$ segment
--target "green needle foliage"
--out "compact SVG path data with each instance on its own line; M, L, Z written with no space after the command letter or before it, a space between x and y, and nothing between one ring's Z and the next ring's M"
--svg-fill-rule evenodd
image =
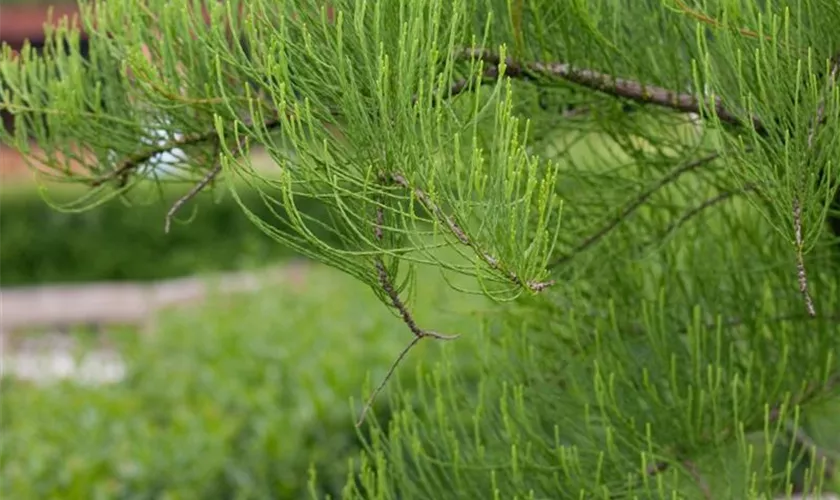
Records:
M836 458L812 439L808 414L837 393L840 371L836 353L840 337L838 164L840 149L840 3L827 0L513 0L251 1L235 2L109 0L82 4L84 25L91 34L91 56L80 58L77 32L65 25L51 32L44 54L2 52L3 106L15 116L15 131L1 138L28 154L44 176L91 186L87 196L61 209L84 210L116 196L130 198L133 187L149 180L185 182L185 197L173 206L173 214L200 191L222 185L257 226L282 244L358 278L402 317L415 342L464 333L481 337L484 372L477 385L443 362L413 394L390 382L395 414L385 423L370 415L371 440L345 491L347 498L761 498L795 489L822 489ZM492 298L493 307L476 319L475 332L435 332L413 321L410 302L418 262L464 276L451 286ZM278 165L275 172L256 171L247 160L254 145L264 147ZM164 179L154 167L155 157L177 149L186 158ZM242 188L256 191L277 219L262 217L238 195ZM305 202L322 204L324 216L316 219L297 209Z

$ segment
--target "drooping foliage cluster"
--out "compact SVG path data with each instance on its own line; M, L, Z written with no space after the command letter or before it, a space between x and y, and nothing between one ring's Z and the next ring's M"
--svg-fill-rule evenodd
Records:
M75 29L58 28L44 54L2 55L3 105L16 116L16 130L2 139L31 155L33 166L52 178L90 185L89 195L67 209L86 209L114 196L128 196L138 182L183 182L185 197L172 208L175 220L198 191L220 184L239 200L240 189L257 190L278 218L259 217L243 201L242 208L258 227L283 244L352 275L370 286L405 322L407 339L448 339L450 334L482 336L484 373L477 385L446 364L431 372L417 395L397 391L398 379L385 388L399 411L388 421L366 420L376 431L345 494L352 498L757 498L791 485L795 466L806 463L808 487L821 482L833 459L802 440L826 396L836 393L840 268L837 158L840 152L840 4L829 0L565 0L384 0L188 2L118 0L83 4L85 28L92 34L90 59L79 57ZM437 332L411 317L412 266L421 261L476 279L464 293L483 293L495 303L470 332ZM259 145L277 162L269 173L252 168L247 152ZM296 208L305 201L321 203L327 215L315 220ZM182 160L164 176L154 162L175 151Z

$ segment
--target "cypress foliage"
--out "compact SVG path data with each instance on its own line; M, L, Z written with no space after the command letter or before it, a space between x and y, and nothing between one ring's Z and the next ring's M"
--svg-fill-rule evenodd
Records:
M405 323L411 343L452 339L458 334L481 336L483 375L477 385L443 362L414 394L388 387L396 412L386 423L367 415L372 438L345 490L347 498L764 498L790 488L821 489L834 460L809 440L809 413L837 393L840 305L837 232L840 143L840 4L834 1L650 0L333 0L328 8L315 1L186 2L113 0L83 3L85 23L91 33L90 59L81 59L67 27L50 34L70 51L2 53L3 105L16 116L16 134L1 139L28 153L30 135L40 147L39 169L56 178L90 185L89 195L62 209L84 209L136 187L152 157L177 148L188 155L177 177L186 191L171 213L214 184L229 190L257 226L281 243L364 281ZM475 278L474 290L495 303L470 332L438 332L413 320L410 301L418 261ZM271 176L251 168L246 152L259 142L279 165ZM260 193L277 218L258 217L234 181ZM304 200L320 202L326 215L316 220L295 208ZM64 158L86 152L81 170L68 171ZM149 127L169 131L166 141L146 141Z

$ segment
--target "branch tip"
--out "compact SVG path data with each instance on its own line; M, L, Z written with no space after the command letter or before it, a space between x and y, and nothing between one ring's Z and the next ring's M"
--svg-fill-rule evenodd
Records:
M188 192L177 200L175 202L167 213L165 218L164 231L167 235L170 231L171 222L174 216L181 208L185 204L196 196L217 177L220 172L222 167L220 163L216 163L218 164L210 171Z

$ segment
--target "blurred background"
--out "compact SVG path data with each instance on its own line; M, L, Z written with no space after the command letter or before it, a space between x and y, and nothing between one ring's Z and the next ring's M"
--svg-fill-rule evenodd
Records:
M376 299L372 291L350 277L300 258L258 231L231 197L220 193L200 195L186 206L169 234L163 234L164 218L172 203L190 188L184 184L165 185L162 199L137 206L115 200L83 213L62 212L45 201L33 172L18 153L5 147L0 152L0 375L0 499L179 498L308 498L310 494L338 496L361 443L355 423L366 388L378 382L410 337L402 322ZM75 0L3 0L0 6L0 38L18 51L27 38L36 48L43 45L43 25L51 8L53 20L76 13ZM476 323L464 312L467 304L435 274L422 282L413 306L418 321L433 317L435 329L464 333ZM421 364L434 361L444 349L469 352L466 340L447 344L421 343L399 370L400 384L411 384ZM71 200L83 193L84 187L47 184L51 201ZM254 166L274 167L265 153L254 150ZM378 399L376 415L387 415L388 390ZM11 116L3 113L3 126L12 129Z
M138 204L116 199L82 213L61 211L45 200L43 187L52 203L70 202L84 193L85 187L42 182L18 153L2 145L0 165L0 499L289 499L339 497L357 463L366 433L354 426L364 400L412 336L403 323L369 288L349 276L307 260L271 240L246 217L238 202L222 190L202 193L183 208L168 235L164 231L165 214L192 185L168 183ZM437 269L421 269L411 308L418 323L442 332L462 335L456 342L420 342L378 399L372 418L388 419L396 386L410 391L438 365L456 363L460 381L477 382L482 342L479 318L489 307L482 297L455 292L447 283L463 284L463 276L441 276ZM0 40L18 51L27 39L36 49L44 45L44 25L52 9L52 22L77 12L76 0L0 0ZM839 400L808 418L830 430L812 437L836 450L840 444L836 426ZM256 194L240 189L241 200L264 219L274 218ZM269 171L277 166L263 150L252 150L253 166ZM298 206L302 211L319 218L319 206ZM13 118L1 110L4 128L12 131ZM167 156L155 171L165 175ZM80 49L88 47L83 33Z

